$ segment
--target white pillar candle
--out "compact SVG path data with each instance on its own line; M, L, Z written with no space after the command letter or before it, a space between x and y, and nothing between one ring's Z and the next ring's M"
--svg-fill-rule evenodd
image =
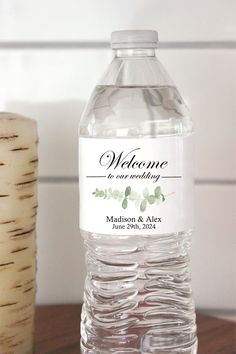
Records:
M35 121L12 113L0 113L0 354L32 354L33 350L34 317L35 297L35 280L36 258L35 231L37 208L37 167L38 163L37 150L38 137L37 134L37 126Z

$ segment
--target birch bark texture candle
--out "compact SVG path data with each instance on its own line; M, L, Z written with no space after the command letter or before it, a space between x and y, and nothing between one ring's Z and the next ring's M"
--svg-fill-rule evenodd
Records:
M37 167L38 163L37 148L38 138L36 121L11 113L0 113L0 354L33 354L34 314L36 282L35 283L36 260L36 249L35 236L37 205Z

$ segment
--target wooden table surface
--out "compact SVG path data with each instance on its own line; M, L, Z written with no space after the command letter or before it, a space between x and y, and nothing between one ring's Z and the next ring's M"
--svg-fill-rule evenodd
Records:
M37 308L36 317L36 349L35 354L80 354L79 343L80 339L79 328L81 305L63 305L61 306L41 306ZM198 314L197 317L198 329L199 347L198 354L236 354L235 340L236 324L232 322L207 316L203 314Z

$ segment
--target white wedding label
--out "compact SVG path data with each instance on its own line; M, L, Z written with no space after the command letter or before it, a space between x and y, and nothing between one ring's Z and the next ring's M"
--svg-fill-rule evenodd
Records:
M179 232L191 229L193 225L193 156L192 135L184 136L161 137L155 138L127 138L107 139L79 137L79 173L80 195L80 228L85 231L99 234L122 235L149 235Z

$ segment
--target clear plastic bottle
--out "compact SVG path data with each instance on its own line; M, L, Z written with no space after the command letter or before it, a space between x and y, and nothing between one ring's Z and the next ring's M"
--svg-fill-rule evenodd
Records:
M82 335L81 342L82 352L88 354L122 353L156 354L197 353L197 344L194 303L192 297L188 252L191 244L193 179L192 166L192 122L188 111L178 91L156 57L157 35L156 31L118 31L112 33L112 47L114 51L114 58L100 83L94 90L80 123L80 158L80 226L86 249L87 276L85 281L84 302L82 313L81 330Z

